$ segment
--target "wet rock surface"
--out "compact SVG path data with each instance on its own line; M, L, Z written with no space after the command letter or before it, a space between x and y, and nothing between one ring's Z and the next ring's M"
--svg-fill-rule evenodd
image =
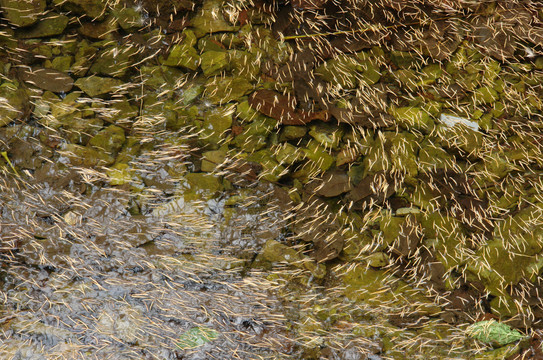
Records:
M541 10L526 3L402 2L303 1L283 2L209 1L15 1L1 0L0 76L0 248L2 293L0 351L12 358L135 358L337 358L341 359L460 358L518 358L529 353L541 355L538 336L542 317L540 294L542 265L541 124L543 71ZM490 317L522 331L497 342L464 333L468 324L481 324Z

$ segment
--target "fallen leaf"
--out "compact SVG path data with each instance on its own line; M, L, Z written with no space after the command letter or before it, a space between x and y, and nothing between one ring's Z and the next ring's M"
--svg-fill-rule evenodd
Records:
M20 75L22 80L41 89L56 92L67 92L72 89L74 82L70 76L63 72L54 69L42 68L34 69L34 70L27 68L22 68Z
M312 112L296 109L296 99L291 95L283 95L277 92L270 90L258 90L249 96L249 102L250 106L267 116L268 116L277 120L284 125L304 125L314 120L328 121L330 117L327 111Z

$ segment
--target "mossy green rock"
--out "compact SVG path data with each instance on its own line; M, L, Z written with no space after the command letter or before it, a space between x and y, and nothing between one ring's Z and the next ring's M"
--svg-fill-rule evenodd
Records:
M422 109L417 107L401 107L399 108L391 108L389 112L391 115L395 117L399 124L399 125L408 130L413 129L419 130L427 133L431 131L434 125L433 121L428 113Z
M121 28L126 31L132 31L140 27L144 24L144 19L142 13L137 10L136 8L132 7L122 7L124 8L114 10L112 13L115 19Z
M326 81L334 85L338 85L343 88L350 89L354 88L358 83L358 75L357 71L359 64L358 60L351 56L340 55L336 58L328 60L315 70L315 74L319 76Z
M279 141L287 141L294 140L304 137L307 132L307 128L304 126L284 126L280 132Z
M323 278L326 273L326 268L324 264L318 264L309 258L299 254L296 250L275 240L268 240L264 246L260 255L263 260L273 263L282 262L288 263L298 268L309 270L316 278Z
M227 149L220 149L218 150L209 151L202 153L202 157L201 170L203 172L211 172L215 170L219 165L223 163L226 158L227 154Z
M189 173L185 175L185 176L192 192L196 193L198 195L212 195L221 190L222 186L220 179L216 176L210 174L204 173Z
M252 81L257 80L260 72L260 67L259 63L254 55L246 51L236 50L231 50L227 53L229 53L230 59L230 63L232 70L232 74L236 77L244 77Z
M240 28L232 25L224 19L223 10L225 8L223 0L205 0L202 7L196 16L192 18L191 25L197 37L201 37L206 34L217 32L229 32L236 31Z
M286 175L286 172L284 166L280 165L275 158L273 153L267 149L263 149L247 156L245 160L257 163L261 165L263 169L259 176L263 179L272 182L277 182L282 176Z
M440 65L436 64L432 64L423 68L420 72L419 85L424 86L433 84L437 79L439 79L442 74L443 71Z
M13 25L20 27L28 26L34 24L45 9L46 5L46 0L0 0L0 4L4 17Z
M456 125L451 127L443 125L438 125L435 133L437 136L435 142L440 144L443 148L454 148L462 150L472 155L477 155L479 151L483 149L483 134L480 132L464 126L460 126Z
M191 70L196 70L198 67L200 62L200 58L197 51L194 47L184 43L180 43L182 44L177 44L172 47L166 60L163 61L163 64L169 66L182 67Z
M253 89L253 85L246 79L238 77L227 77L220 79L210 79L204 86L204 97L213 104L225 104L231 101L239 99L248 93Z
M421 144L421 147L418 153L418 160L417 164L421 170L429 171L427 170L447 169L451 168L455 160L453 156L445 151L443 148L438 145L436 145L429 141L426 141Z
M76 166L92 167L97 166L108 166L114 163L115 159L111 156L102 151L99 151L93 148L79 145L71 144L65 144L61 152L60 153L68 159L71 165Z
M405 303L406 299L409 303L416 304L410 309L413 313L424 314L436 314L440 312L440 308L432 301L416 292L408 285L404 283L395 290L388 288L386 284L389 283L386 272L369 268L365 266L358 265L356 266L351 266L343 277L343 282L345 286L344 292L346 297L351 300L371 306L381 306L385 301L390 307L400 306ZM376 292L381 295L376 297Z
M308 160L315 166L322 171L328 170L334 163L335 159L329 152L329 151L320 145L315 141L311 141L306 148L302 148L302 150L305 154Z
M302 151L293 145L289 143L283 143L274 151L275 157L281 164L291 165L296 162L303 160L305 155Z
M63 9L82 15L85 15L91 18L98 18L105 14L108 2L107 0L53 0L53 4L57 6L62 6Z
M108 177L110 185L121 185L128 184L132 182L136 172L128 164L124 163L117 163L112 167L107 170L106 173Z
M458 220L450 216L445 215L435 212L429 212L420 218L420 222L422 226L426 239L424 242L424 246L431 250L447 270L457 266L465 264L467 260L467 255L466 250L468 246L466 237L463 228Z
M505 286L518 283L522 278L533 279L543 267L540 254L543 249L543 224L541 220L542 208L539 204L527 208L497 224L493 234L493 240L489 242L476 253L480 260L470 265L468 269L483 281L486 287L492 294L499 295L505 292Z
M115 92L118 88L124 84L121 80L111 78L94 76L79 78L74 84L87 94L88 96L93 97L100 95L111 93Z
M68 72L73 64L74 60L73 56L58 56L52 59L50 67L52 67L50 68L63 72ZM47 63L46 66L47 68Z
M122 147L126 139L123 129L115 125L111 125L102 130L89 141L89 145L97 149L97 150L104 151L108 154L115 156Z
M205 76L211 76L219 73L219 72L228 68L230 63L228 53L224 51L207 51L201 54L201 61L200 66Z
M17 118L21 115L26 103L25 99L27 99L26 93L22 89L18 89L14 84L5 83L0 86L0 127L5 126Z
M227 135L226 131L231 128L232 124L232 111L225 109L218 109L216 110L212 110L208 112L204 115L204 121L200 138L205 141L213 144L217 144L221 140L225 140Z
M344 131L336 125L321 123L310 125L309 135L315 139L318 143L328 149L337 150L339 143L343 136Z
M416 136L407 132L399 133L386 133L388 152L393 166L392 171L398 171L406 174L414 178L418 173L417 154L418 150L417 145L419 142Z
M259 121L261 122L265 121L267 117L261 113L252 108L249 104L247 100L240 102L236 107L236 114L237 118L247 123L255 121Z
M60 14L50 13L38 21L35 25L30 28L22 30L19 35L22 39L50 37L57 35L62 34L68 24L69 20L67 16Z
M111 76L116 77L120 77L124 76L134 61L134 58L138 50L132 46L120 46L114 45L101 50L97 55L97 57L90 68L90 72L94 74Z
M475 104L486 104L484 105L492 104L498 100L499 99L499 95L497 91L490 87L482 87L475 90L472 95L472 98Z
M275 120L261 115L258 119L244 126L244 130L233 139L232 144L240 148L246 152L253 152L261 149L267 146L267 139L275 127L277 121Z

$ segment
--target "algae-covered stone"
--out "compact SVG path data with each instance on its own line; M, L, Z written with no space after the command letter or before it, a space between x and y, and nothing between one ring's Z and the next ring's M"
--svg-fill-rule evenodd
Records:
M281 130L279 138L279 141L287 141L294 140L304 137L307 132L307 128L304 126L284 126Z
M490 87L482 87L475 90L472 95L472 98L475 104L492 104L498 100L499 98L497 91Z
M85 92L88 96L93 97L105 94L114 92L123 85L123 81L116 79L103 77L93 76L81 78L76 81L75 85Z
M447 169L452 168L455 160L453 156L445 151L443 148L429 141L424 141L421 145L418 155L418 160L417 164L421 170L428 170Z
M417 156L419 142L416 136L406 132L401 133L386 133L388 152L393 166L392 171L399 171L413 177L417 175L418 171Z
M477 155L479 151L483 149L483 134L470 128L463 126L455 126L451 127L438 125L436 129L437 142L441 144L442 147L447 148L453 148L460 149L471 155Z
M311 141L306 148L302 148L302 150L305 154L308 160L319 169L322 171L326 171L334 164L335 160L333 156L325 148L320 145L315 141Z
M205 0L201 8L195 17L192 18L191 25L198 38L206 34L217 32L237 31L240 28L232 25L224 19L223 12L225 8L223 0Z
M125 163L117 163L106 171L109 181L110 185L121 185L128 184L132 182L135 175L135 170Z
M51 62L50 67L61 72L68 72L70 69L74 61L74 57L69 55L67 56L58 56L54 58ZM48 64L46 62L45 67L48 67Z
M253 86L247 79L238 77L226 77L221 79L210 79L204 86L205 90L204 91L205 98L213 104L225 104L231 101L239 99L248 93L253 89Z
M252 108L249 104L247 100L240 102L236 107L236 116L241 120L248 123L255 121L265 121L267 117L261 113Z
M174 66L186 68L190 70L196 70L200 62L200 58L195 48L186 44L177 44L172 47L166 60L163 61L163 64L169 66Z
M132 31L142 26L144 22L143 14L134 7L124 7L120 9L115 9L112 14L119 25L123 30L128 31Z
M267 139L275 127L276 123L276 120L260 115L257 119L247 125L245 125L242 133L235 136L232 144L240 148L246 152L253 152L264 148L267 144Z
M104 151L108 154L115 156L121 148L126 140L125 135L123 129L115 125L111 125L102 130L89 141L89 145L101 151Z
M338 85L343 88L350 89L354 88L358 83L358 76L357 69L359 65L359 61L355 57L342 55L327 61L315 70L315 74L320 76L324 80L334 85Z
M304 159L304 153L293 145L288 143L285 143L280 146L274 152L276 159L282 164L292 165L294 163L300 161Z
M335 125L319 123L310 125L309 135L313 137L317 142L326 148L329 149L337 150L340 141L343 136L344 132L342 129Z
M370 266L376 268L380 268L388 265L390 261L389 257L386 253L382 252L377 252L368 256L366 260Z
M222 189L222 185L218 177L210 174L202 173L189 173L185 175L191 190L197 194L213 195L214 194Z
M399 125L409 130L412 129L420 130L424 132L430 132L434 125L434 123L430 116L427 112L420 108L414 107L401 107L399 108L391 108L389 113L395 117L398 121Z
M26 93L22 89L18 89L14 84L9 83L5 83L0 86L0 127L5 126L17 118L21 115L25 107L27 100Z
M120 77L124 76L131 65L135 61L134 57L138 51L134 46L121 46L114 45L105 48L98 53L96 58L90 68L90 72L94 74L111 76L116 77Z
M296 250L275 240L268 240L264 246L261 255L262 259L271 262L271 263L284 262L288 263L298 268L309 270L316 278L323 278L326 273L326 267L322 264L318 264L309 258L299 254Z
M464 231L459 221L453 217L441 214L438 212L435 211L427 213L419 219L427 240L424 241L424 246L431 250L437 258L447 270L466 263L469 253L467 241Z
M385 284L391 283L387 278L388 275L382 271L369 268L365 266L358 265L350 267L343 277L343 282L345 286L344 294L350 300L363 303L370 306L380 306L384 303L391 307L401 306L406 300L412 304L416 304L409 310L411 313L424 314L436 314L440 312L440 308L430 299L423 296L408 285L404 283L393 290ZM380 296L375 296L375 294L380 294Z
M111 156L102 151L99 151L93 148L74 144L65 144L59 153L69 161L71 165L76 166L90 167L99 166L108 166L114 163L115 159ZM62 157L59 161L63 161Z
M276 182L283 176L287 173L284 166L280 165L274 157L274 155L271 151L267 149L263 149L247 156L246 160L257 163L261 165L263 169L259 176L261 178L268 181L272 182Z
M207 51L202 53L200 66L205 76L211 76L217 74L221 71L227 69L230 63L228 53L224 51Z
M419 84L419 85L424 86L433 84L441 75L443 71L441 68L442 67L438 64L432 64L425 67L420 71Z
M25 27L34 24L45 9L46 5L46 0L0 0L0 4L4 17L12 24L19 27Z
M105 14L108 2L107 0L53 0L53 4L57 6L62 6L63 9L82 15L85 15L92 18L98 18Z
M193 31L186 29L181 34L182 38L181 42L173 46L170 51L167 58L163 62L164 65L182 67L191 70L195 70L198 68L200 61L200 57L197 51L194 47L197 41L196 37Z
M214 171L217 167L223 163L226 158L227 154L227 149L222 148L218 150L209 151L202 153L202 157L201 170L203 172L210 172Z
M524 209L512 216L507 217L504 221L497 223L493 233L493 240L489 242L476 253L480 261L471 263L467 269L484 282L487 290L496 295L505 294L505 286L517 284L523 278L534 280L543 267L540 257L540 253L543 249L543 223L541 220L542 206L538 204Z
M403 69L408 68L414 67L420 64L420 59L413 53L409 52L395 51L390 51L390 57L391 61L398 67Z
M204 121L200 138L210 143L215 144L219 143L219 141L226 139L226 131L230 129L232 125L232 116L233 111L229 109L217 109L207 112L204 116Z
M260 63L253 54L246 51L236 50L231 50L227 53L229 53L230 59L230 63L232 70L232 74L236 77L244 77L250 80L257 80L258 76L260 72Z
M35 38L40 38L53 36L58 35L63 33L69 21L68 17L64 15L55 13L50 13L38 21L35 25L30 28L22 30L21 31L19 36L24 39Z

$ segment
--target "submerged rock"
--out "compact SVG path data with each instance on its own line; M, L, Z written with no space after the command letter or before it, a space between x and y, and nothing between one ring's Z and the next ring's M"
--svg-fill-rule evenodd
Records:
M4 17L12 24L18 27L23 27L31 25L35 23L45 10L46 4L46 0L0 0L0 6L2 9Z
M123 81L116 79L103 77L93 76L81 78L76 81L75 85L85 92L88 96L93 97L100 95L111 93L117 91L119 87L123 85Z

